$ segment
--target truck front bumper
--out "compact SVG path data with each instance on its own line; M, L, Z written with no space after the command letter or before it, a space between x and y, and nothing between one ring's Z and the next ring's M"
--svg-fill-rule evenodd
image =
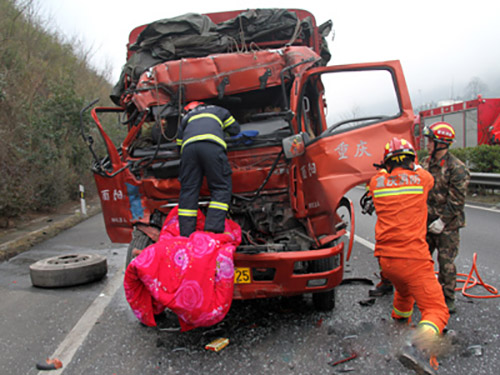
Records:
M236 269L250 269L251 280L247 283L235 283L233 299L250 299L283 296L290 296L331 290L341 283L343 276L343 251L344 245L341 241L336 246L318 250L287 252L280 252L253 254L247 254L235 253L234 260ZM332 269L319 272L295 273L297 262L309 262L325 258L332 258ZM271 275L263 278L258 278L259 274Z

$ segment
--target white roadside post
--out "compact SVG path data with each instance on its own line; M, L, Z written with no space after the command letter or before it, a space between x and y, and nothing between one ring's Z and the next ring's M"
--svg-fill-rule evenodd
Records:
M87 215L87 211L86 206L84 195L84 187L83 185L79 185L80 194L81 200L81 210L82 214L86 216Z

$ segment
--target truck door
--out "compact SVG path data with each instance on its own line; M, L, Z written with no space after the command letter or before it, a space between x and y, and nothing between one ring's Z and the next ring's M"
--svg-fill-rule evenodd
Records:
M316 236L326 235L335 223L335 219L332 215L343 196L352 188L368 181L377 171L373 164L381 162L385 145L393 137L404 138L414 143L412 128L414 116L407 88L399 61L325 67L311 69L304 74L296 84L296 90L292 90L291 106L296 114L296 131L304 133L305 142L305 154L292 160L295 170L294 179L296 210L298 216L307 217Z

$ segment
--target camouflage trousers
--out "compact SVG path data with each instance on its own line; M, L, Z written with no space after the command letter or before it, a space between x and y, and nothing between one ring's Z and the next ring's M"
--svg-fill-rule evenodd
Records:
M456 277L456 267L454 262L457 255L458 255L459 241L459 229L451 231L445 231L440 234L434 234L428 233L426 238L431 255L437 250L437 258L439 266L439 271L438 282L442 285L445 298L451 300L455 300Z

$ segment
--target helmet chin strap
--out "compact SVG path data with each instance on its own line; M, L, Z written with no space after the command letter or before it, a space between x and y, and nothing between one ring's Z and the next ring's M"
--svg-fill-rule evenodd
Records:
M434 148L432 153L431 154L431 159L436 159L435 157L437 152L443 150L445 150L449 148L449 146L448 144L444 144L439 142L437 142L433 140L434 144ZM443 147L440 147L439 149L438 145L443 145Z

